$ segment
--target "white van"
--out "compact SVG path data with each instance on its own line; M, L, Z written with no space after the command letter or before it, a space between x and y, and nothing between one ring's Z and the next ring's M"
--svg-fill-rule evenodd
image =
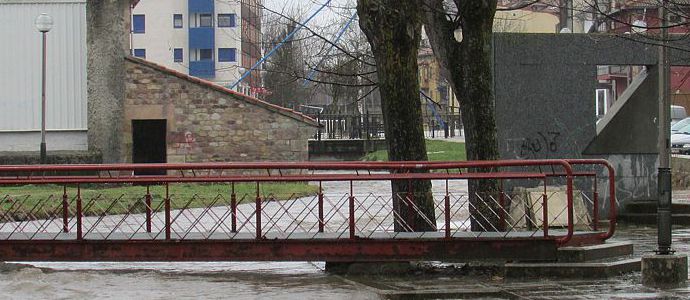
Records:
M681 120L687 117L687 113L685 108L683 106L671 105L671 125L672 125Z

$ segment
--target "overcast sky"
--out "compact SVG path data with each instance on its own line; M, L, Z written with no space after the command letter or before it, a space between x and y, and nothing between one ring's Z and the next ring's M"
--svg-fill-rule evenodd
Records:
M303 21L329 0L264 0L264 5L269 9L277 11L293 11L296 9L304 14L301 21ZM330 23L349 18L354 12L354 6L356 2L355 0L331 0L330 2L314 20L313 22L322 23Z

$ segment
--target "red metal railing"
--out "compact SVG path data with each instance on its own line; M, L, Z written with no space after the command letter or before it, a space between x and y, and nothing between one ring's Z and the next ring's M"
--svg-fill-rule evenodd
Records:
M290 240L435 239L459 241L471 239L505 240L552 239L561 244L598 241L611 237L615 230L615 177L612 166L603 160L523 160L517 161L436 162L244 163L65 165L0 166L0 240L123 240L128 241L157 240L244 240L275 241ZM432 180L434 188L434 217L426 215L412 193L393 195L390 190L390 181ZM315 195L302 197L287 196L281 200L276 195L261 193L267 183L308 182L319 187ZM592 169L601 166L608 170L609 212L609 229L605 232L598 232L599 212L598 170ZM88 185L105 189L114 186L141 186L141 197L127 199L124 195L108 197L101 193L85 196L82 190ZM214 184L226 191L213 195L193 195L184 200L175 194L186 183ZM497 195L469 194L465 181L474 179L491 179L499 181ZM33 199L32 195L14 191L24 185L43 186L57 191L41 199ZM470 231L471 223L499 218L499 223L481 231ZM429 232L414 232L416 218L437 230ZM165 170L167 174L158 176L139 176L134 173L141 170ZM236 186L243 183L254 183L254 191L237 194ZM575 198L582 199L587 214L575 214ZM489 211L468 212L480 202L488 203ZM564 208L557 208L552 202L565 196ZM528 186L533 189L516 192L518 186ZM586 171L574 171L574 166L590 168ZM484 172L467 173L468 169L488 170ZM393 207L394 199L399 200L399 209ZM536 186L543 186L539 192L533 191ZM394 230L397 224L404 232Z

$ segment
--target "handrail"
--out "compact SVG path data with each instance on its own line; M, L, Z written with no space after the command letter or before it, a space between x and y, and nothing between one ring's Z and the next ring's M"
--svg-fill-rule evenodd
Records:
M412 169L419 170L467 168L478 168L524 166L562 165L565 160L507 160L485 161L458 161L436 162L414 161L398 162L394 161L388 162L268 162L235 162L213 163L167 163L133 164L86 164L64 165L8 165L0 166L0 172L57 172L80 171L121 171L144 170L207 170L270 169L298 169L321 170L355 170L359 169L380 170Z
M69 184L92 183L144 183L223 182L232 182L347 181L390 180L496 179L538 179L550 177L564 177L566 181L567 211L567 233L557 238L558 245L567 244L574 236L574 200L573 177L596 176L594 172L574 172L573 165L593 164L605 166L608 170L611 208L609 212L611 223L608 232L601 234L599 238L608 239L614 234L616 220L615 197L615 174L613 168L605 159L544 159L539 160L456 161L426 162L427 161L383 162L268 162L179 163L76 165L12 165L0 166L0 185L23 184ZM359 172L346 174L329 172L314 174L309 174L290 172L269 172L273 170L307 170L390 171L386 173ZM537 167L552 166L551 171L524 172L499 171L504 167ZM167 175L133 175L138 170L158 170L179 171L182 173ZM222 170L243 170L247 171L268 170L268 174L259 175L216 172ZM65 173L74 172L94 172L99 173L88 175L56 175L44 174L51 172ZM421 172L420 171L442 170L458 170L451 172ZM465 169L486 169L478 172L466 172ZM210 172L192 172L205 169ZM554 166L562 167L554 170ZM192 174L184 173L189 170Z
M601 238L606 239L611 238L614 234L616 229L617 217L616 198L615 175L615 171L613 167L607 160L603 159L569 159L568 162L573 165L594 164L605 166L608 172L609 188L609 230L605 233L601 235Z
M223 176L217 175L200 176L142 175L111 177L85 176L58 176L27 178L0 177L0 184L66 184L89 183L190 183L213 182L217 183L226 182L292 182L315 181L364 181L387 180L413 180L470 179L534 179L545 178L549 174L539 173L517 172L503 172L499 173L414 173L370 174L311 174L274 176L270 175L227 175Z

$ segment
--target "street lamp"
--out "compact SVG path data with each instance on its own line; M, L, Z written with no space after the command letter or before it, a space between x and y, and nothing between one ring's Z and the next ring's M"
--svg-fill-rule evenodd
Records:
M40 156L41 164L45 164L47 160L46 155L46 34L52 29L53 23L52 17L51 17L46 13L41 13L35 20L35 25L38 31L42 33L42 87L41 110L41 133Z

